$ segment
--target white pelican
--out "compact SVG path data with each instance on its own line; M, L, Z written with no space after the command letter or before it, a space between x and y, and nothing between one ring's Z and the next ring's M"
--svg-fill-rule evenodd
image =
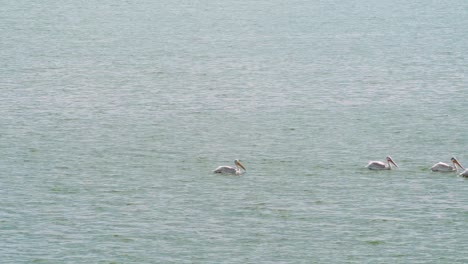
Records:
M466 177L468 177L468 169L465 169L461 174L460 172L459 176Z
M236 166L235 168L230 166L220 166L214 170L214 173L227 174L241 175L245 173L246 171L246 169L240 161L236 159L235 161L234 159L234 163ZM242 168L243 170L243 171L241 170Z
M387 160L387 164L381 161L370 161L368 165L366 167L371 170L391 170L391 164L392 164L397 167L399 167L393 160L390 156L387 156L386 159Z
M458 167L459 167L463 170L464 168L458 161L455 157L452 157L451 159L453 166L442 162L439 162L432 166L431 169L432 171L437 172L453 172L458 171Z

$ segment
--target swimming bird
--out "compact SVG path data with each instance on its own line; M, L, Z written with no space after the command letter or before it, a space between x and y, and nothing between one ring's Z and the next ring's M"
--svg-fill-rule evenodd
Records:
M392 170L391 165L392 163L395 167L399 167L393 160L390 156L387 156L386 158L387 164L381 161L370 161L368 165L366 167L371 170Z
M451 160L453 166L442 162L439 162L432 166L431 169L432 171L437 172L453 172L458 171L458 167L459 167L463 170L464 168L455 157L452 157Z
M236 166L235 168L230 166L220 166L213 171L214 173L225 174L241 175L245 173L246 171L246 169L242 163L237 159L233 161Z
M459 176L466 177L468 177L468 169L465 169L461 174L460 172Z

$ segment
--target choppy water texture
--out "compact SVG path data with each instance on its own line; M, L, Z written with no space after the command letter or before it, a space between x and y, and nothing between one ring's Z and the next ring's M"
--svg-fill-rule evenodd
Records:
M448 162L453 155L468 167L467 100L468 1L302 1L16 1L6 0L0 10L0 114L0 255L2 263L468 263L468 180L452 174L431 173L429 168L438 161ZM238 157L249 170L243 177L218 176L210 172L219 165L229 165ZM401 168L395 171L371 172L363 168L369 160L382 160L390 154Z

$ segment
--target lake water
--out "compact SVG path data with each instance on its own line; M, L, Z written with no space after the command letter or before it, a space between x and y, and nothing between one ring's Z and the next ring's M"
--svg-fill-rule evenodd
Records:
M0 258L2 263L468 263L468 180L454 174L433 173L428 169L438 161L449 162L453 155L468 167L467 103L468 91L468 2L463 0L443 1L307 1L303 0L281 1L182 1L19 1L5 0L0 11ZM234 159L241 159L248 172L242 177L213 175L212 170L221 165L232 165ZM384 160L390 154L401 168L393 171L368 171L365 166L369 160Z

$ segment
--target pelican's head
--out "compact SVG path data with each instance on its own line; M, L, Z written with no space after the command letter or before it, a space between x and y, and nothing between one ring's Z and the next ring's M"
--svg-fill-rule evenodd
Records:
M246 169L242 163L240 162L241 161L237 159L234 161L235 165L241 167L245 172L246 170Z
M393 160L390 156L387 156L386 158L388 162L393 164L395 166L399 168L399 167Z
M452 161L454 165L458 165L461 169L465 169L464 168L455 157L452 157L451 160Z

